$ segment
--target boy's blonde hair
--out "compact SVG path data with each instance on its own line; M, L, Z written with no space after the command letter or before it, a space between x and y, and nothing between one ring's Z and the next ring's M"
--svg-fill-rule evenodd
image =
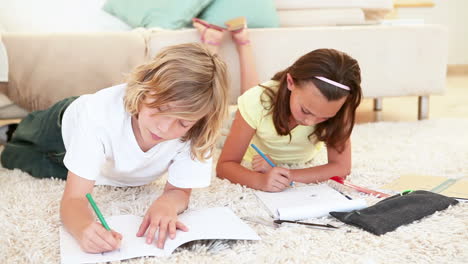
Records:
M132 115L137 115L145 97L155 100L146 106L153 108L159 108L170 103L177 105L177 112L172 108L157 114L172 116L190 121L199 120L181 139L184 142L190 140L192 157L204 161L211 156L216 141L220 133L223 121L227 114L228 102L228 82L226 65L217 55L212 53L200 43L188 43L168 47L160 51L153 60L136 68L130 75L127 81L128 85L124 99L125 108Z

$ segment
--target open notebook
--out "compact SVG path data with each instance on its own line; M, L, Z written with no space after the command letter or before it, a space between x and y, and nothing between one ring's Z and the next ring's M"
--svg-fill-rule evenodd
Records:
M220 207L218 208L209 208L185 212L179 216L179 220L189 228L189 232L178 231L174 240L168 238L163 249L156 248L155 243L148 245L145 241L145 237L136 237L136 233L142 220L142 217L131 215L122 215L110 217L106 220L111 228L121 233L123 237L121 248L115 251L99 254L89 254L82 251L74 238L62 227L60 229L60 241L61 263L89 263L113 261L126 259L143 256L168 256L178 247L188 242L196 240L213 239L256 240L260 240L260 237L247 225L234 214L229 208Z
M329 212L333 211L344 212L361 209L367 207L366 202L362 199L350 200L343 195L326 184L321 184L317 185L312 185L304 187L294 187L278 193L271 193L259 191L254 192L261 202L263 202L274 218L282 220L299 220L327 216Z

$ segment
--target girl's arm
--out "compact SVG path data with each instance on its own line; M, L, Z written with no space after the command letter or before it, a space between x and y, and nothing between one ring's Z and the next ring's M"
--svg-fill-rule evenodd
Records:
M92 210L88 205L88 201L85 195L92 192L94 185L94 181L84 179L69 171L67 177L65 189L62 198L60 208L60 213L61 219L65 227L79 243L81 247L85 252L92 253L98 253L115 250L119 247L122 236L114 231L109 232L99 223L95 221L95 217Z
M289 170L279 167L272 168L267 174L264 174L247 169L240 164L248 146L255 132L255 131L242 117L238 110L235 119L233 122L230 133L227 138L217 164L216 172L218 177L227 179L234 183L245 185L251 188L266 191L280 191L289 186L290 181Z
M191 189L187 188L179 188L174 186L167 182L163 194L157 199L156 199L148 210L141 224L137 233L137 236L141 237L146 233L146 243L151 244L155 236L156 231L159 231L157 242L157 246L162 249L168 233L170 238L174 240L176 233L176 228L184 231L188 231L188 228L182 223L177 220L177 215L185 210L188 206L191 193Z
M350 174L351 168L351 141L349 140L345 143L345 147L342 153L339 153L336 149L329 147L327 148L328 156L328 163L323 165L303 169L299 169L291 170L292 179L295 181L305 183L315 183L325 181L331 177L336 176L345 177Z

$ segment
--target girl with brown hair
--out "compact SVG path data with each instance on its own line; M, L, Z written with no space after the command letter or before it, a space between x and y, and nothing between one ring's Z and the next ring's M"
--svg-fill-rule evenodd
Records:
M362 98L360 68L357 61L345 53L332 49L318 49L304 55L288 68L274 75L271 80L249 89L238 98L238 110L217 165L217 176L255 189L272 192L282 191L294 182L313 183L324 181L333 176L347 177L351 170L351 144L350 137L355 121L355 112ZM308 164L325 145L329 162L323 165L298 169L288 169L280 166L272 167L249 146L252 142L276 164ZM242 161L252 164L252 170L242 166ZM248 69L249 64L242 66Z

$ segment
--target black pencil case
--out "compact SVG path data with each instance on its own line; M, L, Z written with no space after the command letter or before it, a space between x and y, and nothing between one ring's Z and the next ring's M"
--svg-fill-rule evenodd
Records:
M427 191L419 190L403 195L395 195L387 198L379 202L372 206L363 209L350 212L330 212L330 215L347 224L359 227L376 235L381 235L394 230L400 226L408 224L434 213L434 212L443 210L450 206L458 203L458 201L450 197Z

